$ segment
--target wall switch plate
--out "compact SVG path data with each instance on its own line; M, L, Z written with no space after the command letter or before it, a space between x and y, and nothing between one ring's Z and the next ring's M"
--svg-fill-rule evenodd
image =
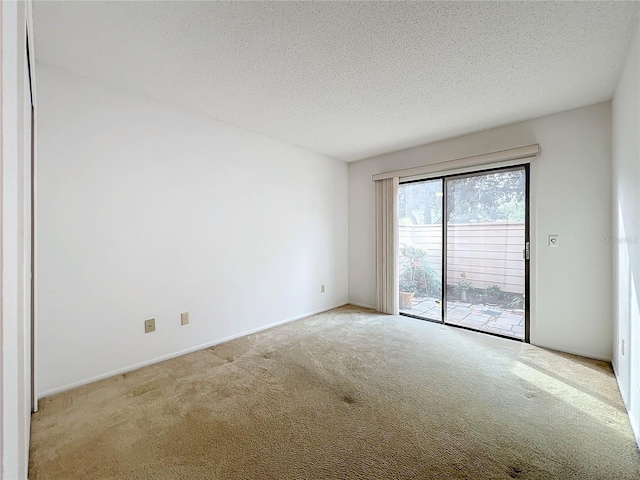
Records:
M188 312L184 312L180 314L181 320L181 325L185 325L189 324L189 314Z
M548 236L548 246L551 247L558 247L559 245L559 235L555 234L553 234Z
M325 293L325 285L321 285L320 291L322 292L320 293Z
M145 333L149 333L155 331L155 319L147 319L149 320L145 320L144 325L145 329Z

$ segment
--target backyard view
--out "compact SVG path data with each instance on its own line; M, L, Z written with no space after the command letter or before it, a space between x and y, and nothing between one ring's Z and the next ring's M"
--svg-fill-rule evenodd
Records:
M400 312L437 321L442 321L442 246L443 242L442 219L444 191L447 205L446 226L447 230L446 313L445 322L520 339L524 338L525 275L523 253L525 238L525 171L519 169L493 173L403 184L399 188L400 298Z

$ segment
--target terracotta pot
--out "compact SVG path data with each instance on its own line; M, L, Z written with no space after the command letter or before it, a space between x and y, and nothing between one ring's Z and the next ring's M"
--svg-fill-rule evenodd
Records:
M402 309L411 308L413 300L414 294L413 292L400 292L399 295L399 308Z

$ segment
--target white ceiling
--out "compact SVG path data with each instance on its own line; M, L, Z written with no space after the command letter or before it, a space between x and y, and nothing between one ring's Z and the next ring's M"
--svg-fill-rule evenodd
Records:
M638 25L638 2L411 2L407 3L267 2L33 2L36 59L275 138L349 161L611 99L633 29Z

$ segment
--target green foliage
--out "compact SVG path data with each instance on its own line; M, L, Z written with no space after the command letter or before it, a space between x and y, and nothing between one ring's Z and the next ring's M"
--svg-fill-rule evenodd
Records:
M427 255L427 251L419 247L410 245L402 247L400 251L402 256L410 260L411 261L420 260L424 259Z
M418 283L415 281L401 276L399 282L399 288L400 292L413 293L417 292L418 290Z
M402 284L403 281L408 282L413 282L414 280L414 270L410 267L404 269L400 275L400 283Z
M502 292L500 286L493 284L495 285L490 285L484 289L484 296L487 297L498 297L501 293Z
M427 295L437 297L441 297L442 289L442 284L439 276L434 274L434 275L430 277L427 287Z
M522 170L506 171L491 174L453 179L447 182L448 223L469 223L524 221L524 186L525 176Z
M514 222L524 221L525 209L525 175L522 169L451 179L446 182L448 211L447 223ZM442 180L431 180L427 181L404 184L399 187L399 220L401 225L419 225L440 224L442 220Z
M525 299L523 295L514 295L511 299L508 304L509 308L521 310L524 309L525 305Z
M496 209L500 217L504 219L509 222L525 222L525 208L524 199L520 199L514 197L507 202L498 206Z
M431 267L425 263L417 263L413 260L407 258L406 265L400 276L400 291L407 292L414 292L420 295L427 296L440 296L442 287L439 274Z
M418 225L439 224L442 220L442 182L439 180L402 184L399 189L399 219L401 225Z
M467 290L471 288L472 282L468 281L466 277L467 277L466 273L462 271L461 275L461 279L462 280L458 281L457 285L460 290Z

